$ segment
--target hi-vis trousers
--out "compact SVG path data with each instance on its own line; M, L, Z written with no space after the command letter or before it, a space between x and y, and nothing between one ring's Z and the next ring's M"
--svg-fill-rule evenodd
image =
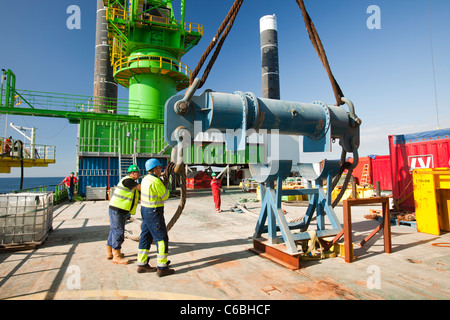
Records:
M149 258L148 258L150 247L154 239L157 249L157 268L162 269L167 268L168 244L168 236L164 216L164 207L150 208L141 206L141 213L143 221L141 228L141 232L138 250L138 256L137 261L139 266L143 266L148 264Z

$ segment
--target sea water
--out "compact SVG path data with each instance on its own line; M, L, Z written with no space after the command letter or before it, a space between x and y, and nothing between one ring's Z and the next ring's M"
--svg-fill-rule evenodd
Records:
M47 192L53 192L55 189L54 185L58 185L63 181L64 177L23 177L23 185L22 189L36 188L42 186L47 186ZM0 176L0 194L8 193L13 191L20 190L20 178L4 177Z

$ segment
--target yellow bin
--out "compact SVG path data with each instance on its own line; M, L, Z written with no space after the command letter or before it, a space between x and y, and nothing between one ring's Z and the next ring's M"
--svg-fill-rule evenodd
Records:
M450 217L449 213L450 201L450 168L434 168L432 169L417 169L413 171L414 196L415 204L415 209L417 224L417 231L437 235L441 235L441 230L450 232Z

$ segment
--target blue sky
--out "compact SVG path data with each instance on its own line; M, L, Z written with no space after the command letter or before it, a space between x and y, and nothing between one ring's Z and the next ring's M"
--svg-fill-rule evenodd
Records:
M333 72L345 95L354 102L357 115L362 119L360 156L389 154L388 135L434 130L438 127L428 20L427 0L313 0L306 0L305 4L315 24L325 48ZM0 68L12 69L17 77L16 88L21 89L81 95L93 95L93 84L96 0L73 0L11 1L1 0L1 19ZM327 75L310 42L299 8L294 0L245 0L234 26L204 87L223 92L246 91L262 96L259 27L259 20L263 15L276 14L278 19L281 95L282 100L305 102L320 100L330 104L336 103ZM10 116L7 121L26 127L37 127L37 144L57 145L57 163L46 168L25 169L25 176L63 176L76 169L76 151L77 127L64 119ZM450 128L450 0L429 0L440 128ZM204 24L205 35L199 45L188 53L182 60L193 70L234 0L187 0L186 21ZM78 5L81 10L81 30L70 30L65 26L69 15L65 12L70 5ZM370 16L366 11L370 5L378 5L381 11L381 29L369 30L366 23ZM304 161L339 157L340 147L331 153L303 157ZM128 99L128 92L121 87L118 96L123 99ZM0 118L0 129L3 135L5 118L3 114ZM13 169L12 173L1 177L19 176L19 170ZM179 0L173 3L177 8Z

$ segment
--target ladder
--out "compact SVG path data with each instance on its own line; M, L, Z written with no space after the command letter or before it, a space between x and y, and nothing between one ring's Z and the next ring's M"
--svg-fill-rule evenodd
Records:
M363 168L362 174L361 176L360 185L362 185L363 186L368 184L369 176L369 164L365 164Z
M119 158L120 179L121 179L128 174L127 171L129 167L130 166L134 164L136 165L136 161L134 156L133 158L133 155L121 155Z

